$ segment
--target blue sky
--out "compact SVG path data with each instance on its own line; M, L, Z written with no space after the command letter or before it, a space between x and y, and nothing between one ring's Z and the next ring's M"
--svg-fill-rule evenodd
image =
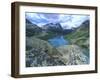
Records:
M37 13L27 12L25 15L27 19L31 21L32 23L36 24L41 27L46 24L49 23L58 23L59 22L62 26L62 27L66 29L70 29L74 27L78 27L80 24L86 20L88 20L90 18L89 15L77 15L73 14L75 15L71 14L63 14L49 13Z

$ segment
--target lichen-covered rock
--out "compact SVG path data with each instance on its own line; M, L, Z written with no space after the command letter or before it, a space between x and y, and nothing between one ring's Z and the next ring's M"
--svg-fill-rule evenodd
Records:
M89 58L84 54L82 49L80 47L76 45L64 45L66 46L62 46L56 49L62 54L61 60L62 59L64 63L64 64L69 65L75 65L88 64L89 62Z
M33 48L32 50L28 51L27 50L26 57L26 67L38 67L42 66L40 67L47 66L57 66L60 65L58 66L65 65L60 59L59 57L54 57L50 55L43 51L36 49Z
M26 67L30 67L35 66L33 67L38 66L36 67L43 66L53 66L62 65L66 65L61 61L60 56L62 56L57 50L57 49L51 46L47 41L41 40L37 38L33 37L29 37L31 38L27 38L26 41L26 46L29 47L26 52Z

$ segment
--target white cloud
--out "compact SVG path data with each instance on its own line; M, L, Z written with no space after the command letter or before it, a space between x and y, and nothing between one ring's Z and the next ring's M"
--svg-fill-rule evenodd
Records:
M62 26L64 28L69 29L73 27L77 27L83 22L88 19L89 19L89 16L87 15L76 15L72 14L74 15L70 14L54 14L46 13L48 14L42 13L26 13L26 18L28 19L33 23L38 24L36 25L41 26L48 23L55 23L59 22Z
M71 15L65 15L61 14L60 16L59 14L59 21L63 22L67 22L67 21L71 20Z
M75 28L82 24L84 21L89 19L89 16L83 15L72 15L72 19L66 22L62 22L61 24L64 28L69 29L71 29L73 26Z
M33 13L29 12L31 13L26 13L26 17L28 18L35 19L33 18L37 19L41 19L40 18L36 13Z

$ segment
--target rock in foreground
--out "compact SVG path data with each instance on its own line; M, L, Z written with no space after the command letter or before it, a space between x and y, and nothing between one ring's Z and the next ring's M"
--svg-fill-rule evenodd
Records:
M62 57L61 57L64 63L64 64L69 65L78 65L85 64L89 64L89 58L85 55L80 47L76 45L64 45L66 46L62 46L56 49L62 54Z

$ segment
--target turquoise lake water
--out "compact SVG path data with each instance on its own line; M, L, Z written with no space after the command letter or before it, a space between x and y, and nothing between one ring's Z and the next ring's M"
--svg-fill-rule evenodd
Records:
M63 36L57 36L53 38L48 40L48 41L53 47L57 47L69 44L68 40L65 40Z

